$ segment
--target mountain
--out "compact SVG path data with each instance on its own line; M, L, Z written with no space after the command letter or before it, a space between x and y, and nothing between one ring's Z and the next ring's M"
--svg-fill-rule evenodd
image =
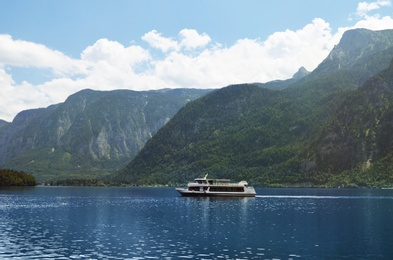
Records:
M393 145L393 60L388 68L370 79L362 86L356 90L341 104L332 118L310 150L311 158L308 164L313 165L312 172L344 173L346 184L367 186L370 182L377 183L380 187L392 181Z
M0 120L0 129L7 125L9 123L5 121L3 121L5 120Z
M299 81L301 79L309 74L311 72L307 71L304 67L301 67L293 76L292 78L285 80L276 80L265 83L253 83L254 85L265 88L269 89L278 90L285 89L293 85Z
M330 74L335 71L338 73L355 73L358 83L363 82L383 69L387 67L393 54L393 41L392 30L373 31L365 29L356 29L346 31L343 36L338 45L335 46L328 56L312 73L314 78L325 74Z
M208 172L217 177L238 178L270 166L271 156L280 154L275 163L284 162L294 155L296 148L287 146L289 140L301 139L306 137L307 127L303 120L292 114L296 105L290 103L290 99L277 91L266 89L250 84L234 85L213 92L188 104L178 112L176 116L170 120L167 125L160 129L154 137L147 142L145 146L129 165L121 173L119 178L134 183L170 183L183 182Z
M339 115L344 112L343 106L348 105L347 112L343 118L362 118L358 114L357 102L362 102L359 92L365 87L361 87L371 77L388 67L393 57L393 30L388 30L375 32L361 29L345 32L340 42L329 55L315 70L292 81L279 82L284 85L277 88L267 87L272 83L234 85L218 90L187 104L162 128L147 143L134 159L114 179L140 184L171 183L184 183L208 171L212 177L222 177L236 179L246 179L255 184L266 185L300 184L326 185L339 176L344 177L341 173L351 169L364 161L346 157L341 158L346 164L343 168L332 166L347 151L355 157L359 148L356 141L350 150L344 149L346 137L334 139L334 143L330 143L331 130L336 126ZM388 133L389 117L385 117L386 126L377 131ZM337 152L327 153L330 146L337 146ZM390 153L390 146L385 144L385 154ZM376 98L369 101L380 103ZM386 143L375 137L381 144ZM390 100L390 95L384 97ZM369 80L374 83L375 78Z
M46 180L54 178L65 178L86 177L99 174L108 173L125 166L154 134L183 106L188 102L208 93L211 90L181 89L166 89L154 91L132 91L128 90L104 91L83 90L71 96L63 103L40 109L25 110L16 116L12 123L0 122L0 167L21 170L34 174L39 180Z

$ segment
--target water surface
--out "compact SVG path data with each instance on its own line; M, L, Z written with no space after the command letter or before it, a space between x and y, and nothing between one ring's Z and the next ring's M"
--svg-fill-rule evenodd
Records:
M180 197L174 188L66 187L36 187L26 188L0 189L0 259L393 259L393 190L341 189L256 189L258 194L256 198L190 198Z

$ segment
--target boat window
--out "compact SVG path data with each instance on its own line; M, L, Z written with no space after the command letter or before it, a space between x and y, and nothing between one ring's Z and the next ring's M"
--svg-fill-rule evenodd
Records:
M244 192L244 188L242 187L231 187L219 186L215 186L210 188L210 191L221 192Z

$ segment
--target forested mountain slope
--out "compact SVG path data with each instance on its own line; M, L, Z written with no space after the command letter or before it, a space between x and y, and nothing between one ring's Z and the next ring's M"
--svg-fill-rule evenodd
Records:
M168 90L153 91L132 91L128 90L104 91L83 90L71 96L63 103L51 106L47 108L23 111L16 116L12 123L0 123L0 167L21 170L34 174L39 180L46 180L56 178L82 178L105 174L124 167L137 153L152 136L183 106L188 102L205 94L211 90L180 89Z
M223 177L235 179L246 179L253 183L262 185L312 183L318 185L327 184L338 181L334 178L347 170L357 166L362 160L353 160L343 168L328 168L335 163L334 153L330 154L331 161L324 163L324 137L330 127L334 127L336 118L343 109L343 104L349 104L352 99L359 101L359 88L369 78L388 67L393 57L393 30L375 32L359 29L346 32L340 42L323 62L312 72L299 80L287 85L283 90L269 90L253 84L230 86L213 92L186 105L170 122L157 132L128 166L117 175L114 179L143 184L166 183L184 183L208 171L213 177ZM351 106L348 118L359 118L357 109ZM357 153L356 146L351 153ZM334 145L343 144L341 140Z
M310 163L315 165L310 171L316 173L328 173L334 177L333 181L343 185L361 185L366 186L372 183L377 186L389 186L393 184L393 61L388 68L370 79L361 87L353 92L341 104L327 126L322 131L319 138L312 146L309 152Z

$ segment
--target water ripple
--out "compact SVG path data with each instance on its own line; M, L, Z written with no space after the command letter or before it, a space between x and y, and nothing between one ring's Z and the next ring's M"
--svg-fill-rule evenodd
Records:
M233 199L207 198L181 198L172 189L164 188L67 188L51 189L39 188L29 193L0 194L0 259L264 259L335 258L344 254L357 258L364 256L388 258L393 255L391 247L393 229L390 224L393 206L391 196L341 196L307 194L297 195L260 195L256 198Z
M290 199L353 199L357 200L358 199L371 199L380 200L382 199L393 200L393 196L328 196L308 195L256 195L257 198L261 198Z

